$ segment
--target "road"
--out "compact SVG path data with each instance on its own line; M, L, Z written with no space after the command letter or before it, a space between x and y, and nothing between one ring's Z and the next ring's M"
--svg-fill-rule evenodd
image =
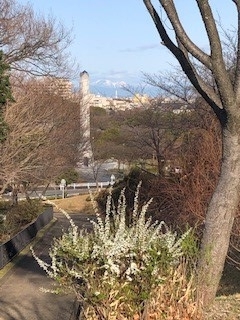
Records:
M100 181L106 182L111 180L111 175L114 174L118 179L118 163L115 161L107 161L103 163L98 165L93 166L89 165L89 167L83 166L79 166L77 170L79 172L80 178L84 181L90 182L94 182L95 181L94 176L94 171L96 172L97 170L97 180ZM119 169L124 170L125 168L126 167L122 167Z
M78 187L74 188L73 185L66 188L66 192L67 196L77 195L84 194L88 193L88 185L89 183L92 190L96 190L96 187L94 187L90 184L95 183L95 181L93 172L93 168L89 166L90 167L81 166L77 170L82 181L86 182L85 186ZM97 179L99 183L98 187L106 187L111 181L111 177L114 172L115 179L119 179L120 177L117 172L117 162L111 161L113 162L108 162L101 164L97 175ZM58 198L63 196L63 192L58 186L52 187L49 187L45 194L46 197L53 197ZM40 198L45 187L38 187L36 190L29 194L31 198ZM20 200L25 199L25 195L19 192L18 197ZM12 198L10 193L5 195L4 193L3 198L8 199Z

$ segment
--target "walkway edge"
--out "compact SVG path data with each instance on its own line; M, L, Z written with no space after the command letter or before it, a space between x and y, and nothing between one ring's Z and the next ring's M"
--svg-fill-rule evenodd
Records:
M0 285L2 279L18 262L30 251L30 247L36 245L43 237L46 232L57 222L57 218L53 218L44 228L39 231L34 239L15 257L3 268L0 271Z

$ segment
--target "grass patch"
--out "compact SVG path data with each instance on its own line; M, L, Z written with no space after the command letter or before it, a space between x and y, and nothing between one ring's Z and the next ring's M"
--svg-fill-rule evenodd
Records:
M93 213L93 209L92 204L90 199L89 194L83 194L85 195L80 195L67 198L63 199L59 199L51 200L51 202L55 203L57 206L64 210L68 213L78 213L91 214ZM54 208L54 210L58 210L56 209Z

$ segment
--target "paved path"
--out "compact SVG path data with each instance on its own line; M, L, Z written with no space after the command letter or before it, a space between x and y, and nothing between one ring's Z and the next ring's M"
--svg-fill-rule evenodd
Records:
M51 288L53 283L51 279L47 278L45 272L40 268L29 251L21 260L17 262L15 266L0 280L0 320L74 320L73 310L74 308L74 297L69 295L56 295L49 293L44 293L39 290L40 287ZM55 216L57 220L49 230L45 234L41 240L34 246L34 250L41 259L47 261L48 257L48 250L53 238L61 235L63 229L66 229L69 225L67 219L60 213L56 213ZM93 219L93 216L78 214L71 215L78 226L90 227L91 225L88 219Z

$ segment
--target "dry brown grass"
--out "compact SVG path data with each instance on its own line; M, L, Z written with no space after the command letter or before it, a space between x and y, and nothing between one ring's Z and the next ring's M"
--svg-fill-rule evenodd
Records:
M98 305L94 303L86 306L83 310L83 319L92 320L158 320L203 320L201 307L197 304L194 283L194 275L189 279L186 274L187 270L187 266L185 262L182 262L178 267L170 269L168 274L163 282L153 288L147 300L142 305L142 309L135 305L136 301L135 298L131 299L131 294L126 301L124 294L126 283L113 286L102 300L98 302Z
M93 212L92 204L90 200L89 194L85 194L83 195L79 195L63 199L50 200L52 201L51 202L55 203L57 206L64 210L68 213L77 213L92 214ZM55 209L53 210L58 210L56 209Z
M152 297L149 302L149 308L148 306L149 315L145 320L156 320L160 319L173 320L198 320L202 319L201 311L198 307L195 297L194 279L192 276L189 280L186 275L186 271L187 271L185 263L181 263L178 267L173 269L166 280L166 284L158 287L156 289L152 294Z

